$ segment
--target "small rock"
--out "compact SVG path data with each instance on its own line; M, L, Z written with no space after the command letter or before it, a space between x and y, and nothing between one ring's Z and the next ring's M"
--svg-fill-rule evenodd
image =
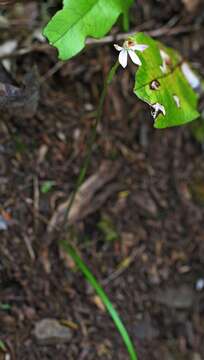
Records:
M186 285L182 285L179 287L172 288L168 288L162 291L159 291L156 296L156 301L157 301L162 304L176 309L186 309L190 308L193 304L194 298L194 292L192 288Z
M65 343L70 341L72 337L72 333L70 329L65 326L61 325L57 320L53 319L45 319L38 321L35 325L34 331L33 332L36 339L40 344L46 345L62 343Z
M192 360L202 360L202 359L199 353L194 353L193 356Z

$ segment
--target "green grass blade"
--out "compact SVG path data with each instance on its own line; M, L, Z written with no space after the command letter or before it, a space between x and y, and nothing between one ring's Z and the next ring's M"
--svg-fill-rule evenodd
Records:
M0 339L0 351L6 352L4 351L6 351L6 347L3 341Z
M123 340L128 352L130 356L130 360L138 360L137 356L136 351L127 331L122 322L117 312L101 286L97 280L93 275L87 266L77 253L75 249L66 241L64 241L60 243L64 249L72 258L83 274L94 289L104 304L106 308L113 320Z

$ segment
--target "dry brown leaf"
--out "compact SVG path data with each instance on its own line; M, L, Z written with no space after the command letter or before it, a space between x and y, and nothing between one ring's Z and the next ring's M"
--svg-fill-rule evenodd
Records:
M118 167L115 163L108 161L104 161L96 173L88 178L81 186L77 194L68 216L68 220L69 224L73 224L80 220L84 219L88 215L92 213L102 205L112 193L118 189L118 185L114 184L107 185L105 190L101 191L104 186L114 179L118 171ZM49 223L47 229L49 233L57 226L63 223L64 217L66 213L66 210L69 204L70 198L68 200L58 206Z
M103 312L105 312L105 307L100 297L96 295L93 297L92 296L92 300L97 307Z

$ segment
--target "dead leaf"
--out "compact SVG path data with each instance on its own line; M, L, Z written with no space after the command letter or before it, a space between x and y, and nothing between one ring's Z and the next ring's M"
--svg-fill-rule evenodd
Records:
M104 304L99 296L96 295L92 297L92 300L95 305L103 312L105 312L105 308Z
M0 0L0 7L3 6L11 5L16 1L14 0Z
M62 259L63 260L65 265L66 265L68 269L72 269L70 270L76 269L76 265L74 261L70 255L62 249L60 247L60 259Z
M88 178L81 186L76 196L75 200L71 209L69 213L67 221L71 224L73 224L89 215L97 210L118 187L118 185L114 184L107 185L105 190L101 191L104 186L112 180L113 180L116 175L118 171L118 165L108 161L103 162L98 171L98 172ZM70 198L62 204L61 203L53 215L49 223L47 229L50 233L55 227L60 225L64 221L64 217L66 213L66 210L69 204Z
M187 10L187 11L192 12L196 10L198 6L201 2L200 0L182 0L182 1L184 4Z
M64 320L60 320L60 324L67 327L71 328L73 330L78 330L79 328L78 324L77 324L74 322L70 320L66 320L62 319Z

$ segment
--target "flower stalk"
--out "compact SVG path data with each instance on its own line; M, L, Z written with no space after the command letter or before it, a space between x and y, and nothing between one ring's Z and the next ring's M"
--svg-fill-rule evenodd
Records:
M66 229L69 225L67 222L68 217L78 191L84 180L86 176L87 172L91 159L92 152L93 146L95 142L97 133L97 128L100 122L102 117L103 109L104 104L107 93L108 88L112 81L117 70L119 66L118 60L110 70L108 74L104 83L104 86L100 97L98 106L96 114L96 119L91 131L91 135L90 136L88 145L87 152L84 162L80 170L76 183L75 188L71 195L70 200L65 213L64 218L64 225Z

